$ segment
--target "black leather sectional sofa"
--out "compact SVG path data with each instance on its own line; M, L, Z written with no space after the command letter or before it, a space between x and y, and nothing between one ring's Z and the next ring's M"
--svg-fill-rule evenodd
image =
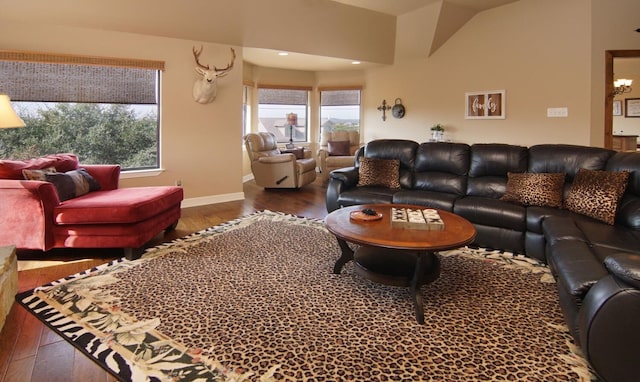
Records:
M454 212L471 221L477 229L476 245L521 253L548 263L556 280L561 306L570 330L596 373L604 381L640 381L640 153L623 153L600 148L572 145L546 144L527 147L503 144L473 144L430 142L420 144L409 140L373 140L359 150L353 167L335 170L331 173L326 195L326 205L329 212L344 206L371 203L405 203L422 205ZM564 173L563 197L567 196L573 181L581 168L614 172L629 171L626 189L617 206L614 225L559 207L524 205L501 199L507 190L510 173ZM394 159L399 160L399 190L381 186L358 186L361 158ZM596 209L609 207L595 205Z

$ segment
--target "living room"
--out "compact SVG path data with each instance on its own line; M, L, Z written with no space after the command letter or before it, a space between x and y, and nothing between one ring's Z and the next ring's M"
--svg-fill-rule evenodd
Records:
M605 51L637 49L640 34L635 32L640 5L631 0L562 0L518 0L479 12L460 5L457 1L425 1L425 6L397 16L352 7L326 0L235 1L223 5L202 0L187 9L167 1L137 4L119 0L111 3L87 5L73 0L54 5L33 1L8 4L3 9L0 43L3 49L108 57L134 58L165 61L161 91L161 170L158 174L123 174L121 187L174 185L179 179L186 195L182 207L214 208L223 202L244 200L251 173L242 144L243 126L243 86L272 85L310 87L309 142L304 143L315 153L320 129L317 109L319 87L361 86L362 90L361 134L363 143L385 138L428 141L432 124L444 124L448 140L459 143L503 143L527 146L549 143L563 143L599 147L608 146L605 120L607 97ZM338 70L273 67L249 61L251 48L291 52L348 61L359 60L363 66ZM190 92L196 78L192 48L203 46L203 62L222 66L229 61L229 47L234 48L238 55L234 69L218 81L218 98L206 106L194 102ZM505 119L465 119L465 92L504 91ZM400 97L407 109L404 118L383 117L379 108L383 100L391 104ZM272 194L252 189L251 199L258 195L265 209ZM282 206L301 193L284 191L277 205ZM567 116L548 117L549 110L567 110Z
M125 2L89 6L72 2L54 5L44 2L11 2L2 9L2 49L161 60L167 62L162 77L161 112L161 175L122 179L122 186L174 185L176 179L182 180L187 206L242 199L242 178L250 174L242 148L242 83L302 86L362 85L362 142L380 138L402 138L427 141L430 127L437 122L446 125L448 140L467 143L496 142L530 145L541 143L567 143L604 146L605 49L635 49L640 35L635 32L639 5L633 0L555 1L521 0L478 13L453 32L443 27L428 27L422 20L444 20L461 18L458 5L438 2L397 17L330 2L281 1L277 2L246 1L223 5L203 2L188 8L167 2L154 2L152 16L140 18L147 8ZM243 46L360 60L369 65L367 69L317 72L259 67L241 62ZM235 68L219 82L219 95L212 104L202 105L193 101L190 91L196 76L191 48L203 45L206 62L221 66L229 60L229 47L234 47L238 55ZM506 119L476 120L464 118L464 92L498 90L506 91ZM377 106L400 97L408 110L404 118L382 120ZM567 118L547 118L547 108L568 108ZM309 137L317 137L320 129L311 112ZM199 167L207 165L208 177L202 177ZM281 22L283 15L296 15Z

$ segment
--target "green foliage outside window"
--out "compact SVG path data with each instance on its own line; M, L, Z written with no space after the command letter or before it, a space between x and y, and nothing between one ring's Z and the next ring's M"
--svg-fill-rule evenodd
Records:
M81 164L120 164L123 169L150 168L158 168L158 120L156 112L141 116L137 115L132 105L57 103L50 107L40 108L35 112L25 112L19 104L15 108L26 124L26 128L0 130L0 159L26 159L54 153L73 153L78 155Z

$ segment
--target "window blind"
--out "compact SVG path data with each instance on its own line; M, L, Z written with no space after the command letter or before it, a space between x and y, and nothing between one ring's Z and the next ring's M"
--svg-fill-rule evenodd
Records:
M160 70L164 69L164 62L158 61L93 57L12 51L0 51L0 92L5 93L14 101L69 102L137 104L157 104L157 86Z
M270 104L293 105L308 105L308 90L282 89L260 88L258 90L258 98L259 104Z
M360 105L360 90L326 90L321 92L321 106L335 106L356 105Z

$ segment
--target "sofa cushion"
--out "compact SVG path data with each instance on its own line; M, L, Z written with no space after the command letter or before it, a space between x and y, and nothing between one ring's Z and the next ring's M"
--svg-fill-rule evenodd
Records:
M412 188L413 184L413 177L415 162L416 151L419 145L416 141L397 139L381 139L369 142L363 148L364 157L382 159L398 159L400 162L400 185L404 188Z
M469 166L469 145L458 143L432 142L420 144L416 152L416 156L413 189L454 194L460 196L465 194L467 186L466 181L466 176Z
M367 186L380 186L392 189L400 189L399 176L399 160L395 159L384 159L368 158L364 157L360 161L358 187Z
M96 191L100 189L100 186L94 178L87 173L85 169L82 168L62 173L57 172L44 174L45 180L53 184L56 188L58 195L58 197L61 202L86 194L91 191Z
M629 175L627 171L618 172L606 171L597 171L585 169L580 169L569 189L567 197L565 201L565 207L571 211L585 215L612 225L615 221L615 216L619 202L626 188Z
M352 167L354 164L354 156L330 156L326 158L326 166L329 170L347 167Z
M347 140L342 140L340 141L328 141L328 146L327 144L328 152L329 156L348 156L353 154L350 151L350 142Z
M397 192L393 196L392 203L399 204L409 204L427 206L448 211L453 211L454 202L460 197L454 194L441 192L418 190L402 190Z
M585 168L593 170L603 170L608 160L615 152L611 150L595 147L561 144L543 144L531 146L528 151L529 155L528 168L528 172L543 173L563 173L567 174L567 181L571 181L578 172L580 168Z
M467 195L496 198L500 198L506 190L507 176L507 172L521 173L526 171L527 163L527 148L520 146L504 144L475 144L471 146L471 151L469 175L467 182Z
M547 253L547 258L550 266L557 278L563 281L560 283L565 287L567 292L579 301L581 301L592 286L608 274L602 263L596 256L592 255L588 243L580 240L560 240L556 244L552 245Z
M104 191L95 191L67 201L54 208L54 219L57 224L69 225L74 224L108 224L133 223L145 220L162 212L181 202L183 198L183 191L182 187L166 186L156 187L138 187L126 188Z
M535 206L562 207L565 173L513 173L509 172L505 194L501 198L501 200L517 203L526 206Z
M573 213L565 209L561 209L553 207L537 206L530 206L526 208L527 219L526 230L533 233L539 234L543 234L542 226L542 222L547 218L551 216L570 216L574 218L581 218L585 220L591 220L591 219L578 214Z
M601 260L592 252L589 240L582 228L577 225L571 217L552 216L545 219L542 224L548 248L547 255L547 260L552 270L568 293L580 301L588 291L597 281L606 276L607 272Z
M438 142L428 142L420 144L416 152L415 169L416 172L444 172L459 175L467 175L469 170L470 148L468 145L460 143Z
M459 197L465 195L466 185L466 177L444 172L421 172L414 174L414 185L413 189L418 190L430 191L457 195Z
M597 257L603 262L609 252L640 252L640 231L617 225L610 225L588 218L581 219L573 219L573 223L582 231L589 242L592 249L596 254L603 254Z
M506 228L522 232L525 231L526 223L526 211L525 207L511 203L492 198L468 196L456 200L454 207L453 212L467 219L472 223L502 228Z
M19 180L23 179L22 169L41 169L50 167L54 167L59 172L64 172L76 169L78 166L78 157L74 154L55 154L27 160L0 160L0 179L10 179Z
M475 144L471 146L471 151L469 177L495 176L506 177L507 172L524 172L527 167L528 152L526 147L506 144Z

